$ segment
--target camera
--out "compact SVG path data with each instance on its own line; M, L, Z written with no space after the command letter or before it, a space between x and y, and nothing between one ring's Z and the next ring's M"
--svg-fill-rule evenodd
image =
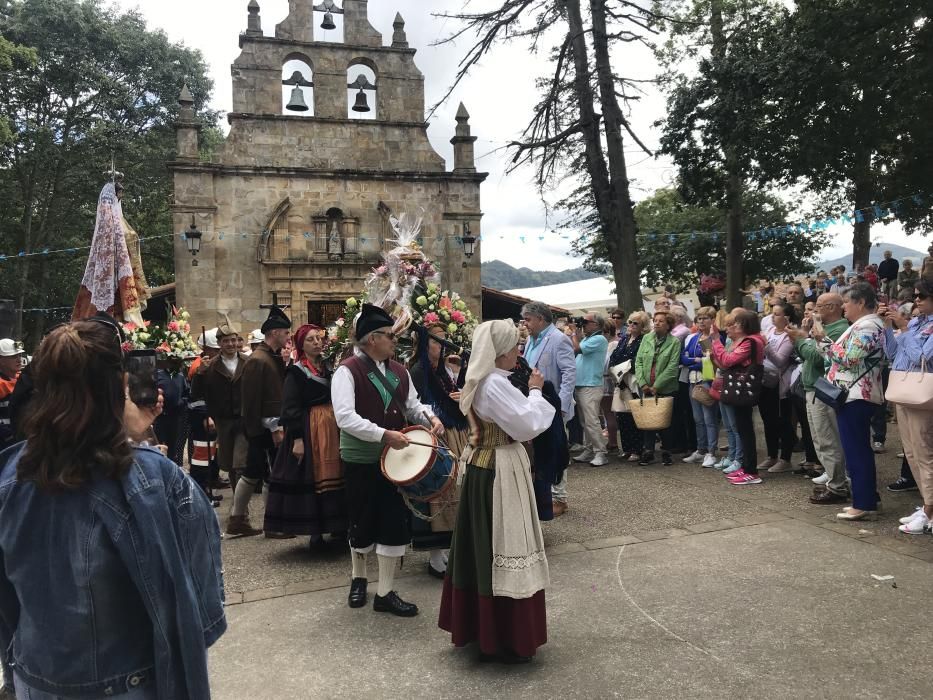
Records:
M576 326L581 328L585 325L586 321L585 317L571 317L570 320Z

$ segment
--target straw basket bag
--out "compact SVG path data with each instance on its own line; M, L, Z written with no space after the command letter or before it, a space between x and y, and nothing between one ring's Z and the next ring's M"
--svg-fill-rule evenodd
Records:
M663 430L670 426L672 417L674 397L659 397L658 396L630 400L629 405L633 418L639 430Z

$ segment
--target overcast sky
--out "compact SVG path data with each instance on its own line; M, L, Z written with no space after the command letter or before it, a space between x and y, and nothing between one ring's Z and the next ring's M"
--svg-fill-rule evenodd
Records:
M500 47L462 83L431 120L429 135L434 146L452 168L452 148L449 142L455 127L454 115L461 100L468 109L476 142L477 168L490 174L482 190L484 260L501 259L517 267L525 266L540 270L560 270L578 266L582 261L569 256L569 242L550 233L546 209L533 184L533 173L527 170L505 175L508 159L502 147L521 133L538 98L534 80L548 73L547 56L531 54L525 42ZM139 8L152 28L162 29L171 39L202 50L214 81L213 107L226 112L232 107L230 66L239 53L238 34L246 28L248 0L111 0L121 9ZM459 45L430 46L456 28L453 22L434 17L431 13L461 10L465 0L369 0L370 23L391 43L392 22L397 11L405 18L409 45L418 50L415 61L425 75L428 108L445 93L456 73L458 63L469 42L462 40ZM646 157L630 140L625 148L636 201L671 182L675 173L669 162ZM664 101L659 94L651 94L640 101L630 119L646 145L655 149L659 135L651 124L663 115ZM618 56L619 72L629 77L654 77L654 63L647 51L632 47L631 53ZM288 14L288 0L259 0L264 34L272 35L276 24ZM907 238L896 226L875 226L873 237L919 249L926 247L918 237ZM824 259L851 252L851 229L839 226L834 247L825 252ZM469 10L491 4L493 0L472 0Z

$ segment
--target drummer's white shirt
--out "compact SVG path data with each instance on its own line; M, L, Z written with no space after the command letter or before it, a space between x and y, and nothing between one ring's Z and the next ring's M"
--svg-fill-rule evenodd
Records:
M530 440L550 428L555 414L555 409L542 395L540 391L532 390L526 399L523 393L512 385L508 378L511 372L496 368L478 384L471 408L480 419L497 425L513 439L519 442Z
M331 395L333 408L338 428L363 441L377 443L382 441L385 429L357 414L355 408L355 384L353 376L348 368L341 366L335 372L331 381ZM434 414L431 408L421 403L413 382L408 376L409 392L405 403L406 417L410 423L428 425ZM372 361L384 376L386 372L386 362ZM364 354L356 348L353 353L358 357Z

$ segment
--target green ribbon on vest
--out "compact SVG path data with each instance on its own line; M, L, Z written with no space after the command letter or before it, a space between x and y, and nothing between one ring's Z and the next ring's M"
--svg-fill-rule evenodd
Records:
M365 442L341 429L340 434L340 454L342 459L349 462L361 464L379 463L384 446L380 443ZM388 408L392 398L386 388L372 371L367 376L378 392L384 403L384 409ZM387 369L385 377L388 382L394 389L398 387L401 380L392 372Z

